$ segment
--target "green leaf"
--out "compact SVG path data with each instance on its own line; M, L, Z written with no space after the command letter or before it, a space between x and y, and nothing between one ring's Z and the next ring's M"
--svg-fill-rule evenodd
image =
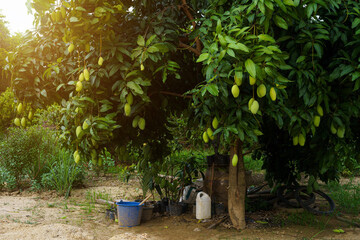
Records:
M310 18L313 13L314 9L313 4L309 4L306 9L308 19L309 18Z
M291 6L295 6L294 2L292 1L294 0L283 0L283 3L286 5Z
M79 22L79 19L76 17L71 17L70 20L70 22Z
M227 48L227 51L228 55L229 55L235 58L235 54L233 50L229 48L228 50Z
M85 100L90 102L94 104L95 104L95 101L89 97L83 97L78 100Z
M149 46L152 42L157 36L158 35L153 34L155 35L153 35L149 38L148 39L146 42L146 46Z
M91 20L91 24L95 24L99 22L99 18L95 18Z
M63 6L67 8L70 8L72 6L67 2L62 2Z
M323 57L322 56L323 50L320 44L316 43L315 42L314 47L315 48L317 55L318 53L319 58Z
M274 20L275 24L281 28L285 29L286 31L288 28L288 26L285 20L281 17L277 15L275 15Z
M221 33L222 29L220 18L217 22L216 33L219 34Z
M224 37L224 35L223 37L220 33L218 36L221 46L226 47L227 43L227 42Z
M242 129L239 129L238 135L241 141L244 141L245 137L244 132Z
M75 10L80 11L86 12L85 11L87 10L82 7L78 6L75 8Z
M296 63L299 63L305 60L306 57L304 56L299 56L297 60L296 59Z
M256 78L256 66L254 62L250 59L247 59L245 62L245 67L247 71L252 77Z
M57 92L61 87L65 86L65 84L63 83L59 85L58 85L56 89Z
M360 18L355 18L355 19L352 23L352 28L356 28L359 24L360 22Z
M209 57L209 53L202 53L197 60L197 62L202 62L208 59Z
M41 95L45 97L46 99L47 95L47 92L44 88L41 92Z
M147 52L152 53L158 52L160 50L158 48L154 46L150 46L147 50Z
M230 48L243 51L245 52L249 52L249 50L247 46L241 43L231 43L227 46Z
M102 17L106 15L106 9L105 9L102 7L97 7L94 12L94 15L97 17Z
M349 65L345 65L347 66L343 67L340 75L341 77L346 75L355 70L353 66Z
M153 45L154 47L158 48L161 53L165 53L169 51L169 50L168 46L164 43L157 43Z
M265 34L261 34L259 35L258 36L259 40L262 41L267 41L273 43L275 43L274 37L273 39L270 35Z
M222 50L219 54L218 61L221 61L225 55L226 54L226 50Z
M355 83L353 91L357 91L360 87L360 79L357 79Z
M113 108L113 106L107 104L103 104L100 109L100 112L105 112Z
M283 0L275 0L275 1L284 12L287 12L287 8L286 7L283 3Z
M269 0L265 0L265 2L266 8L267 6L270 10L274 10L273 5L273 3Z
M218 86L215 84L208 84L206 87L207 91L212 95L214 96L218 96L219 92Z
M109 74L110 77L114 75L120 68L120 65L114 65L111 70Z
M145 45L145 41L143 36L139 35L137 40L137 44L140 46L144 47Z
M133 90L137 93L139 94L143 94L144 93L141 87L136 83L132 81L129 82L125 85L128 85L126 86Z

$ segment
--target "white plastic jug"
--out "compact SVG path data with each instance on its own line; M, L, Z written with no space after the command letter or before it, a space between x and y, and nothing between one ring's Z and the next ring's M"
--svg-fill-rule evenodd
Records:
M199 192L197 195L196 202L196 219L207 219L211 218L211 198L207 194L203 192Z

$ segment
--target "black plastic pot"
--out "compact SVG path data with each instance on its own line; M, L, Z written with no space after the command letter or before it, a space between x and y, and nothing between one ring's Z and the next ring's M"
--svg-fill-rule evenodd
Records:
M188 203L180 202L179 203L182 207L182 213L186 213L188 210Z
M142 213L141 222L144 222L148 221L152 219L153 215L154 206L144 206L143 209Z
M180 216L183 212L183 205L179 203L170 203L169 206L169 212L170 216Z
M106 218L110 219L111 220L115 220L116 211L115 210L111 208L112 209L106 209Z
M222 215L226 214L226 209L224 204L222 203L216 203L215 206L215 215Z

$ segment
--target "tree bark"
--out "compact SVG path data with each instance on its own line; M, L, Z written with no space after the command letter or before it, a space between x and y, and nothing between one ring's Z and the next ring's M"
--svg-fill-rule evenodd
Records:
M233 225L236 229L245 229L246 225L245 218L245 203L246 189L245 170L242 150L242 142L237 139L232 147L231 146L230 153L229 176L228 204L229 214L231 221ZM238 162L235 168L232 164L232 159L235 153L238 155Z

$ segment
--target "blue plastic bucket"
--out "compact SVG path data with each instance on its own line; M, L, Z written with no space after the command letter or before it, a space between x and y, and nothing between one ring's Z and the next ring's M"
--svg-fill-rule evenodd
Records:
M118 219L118 223L120 227L131 227L139 225L141 220L143 205L139 205L139 203L137 202L126 202L122 201L116 203L117 205Z

